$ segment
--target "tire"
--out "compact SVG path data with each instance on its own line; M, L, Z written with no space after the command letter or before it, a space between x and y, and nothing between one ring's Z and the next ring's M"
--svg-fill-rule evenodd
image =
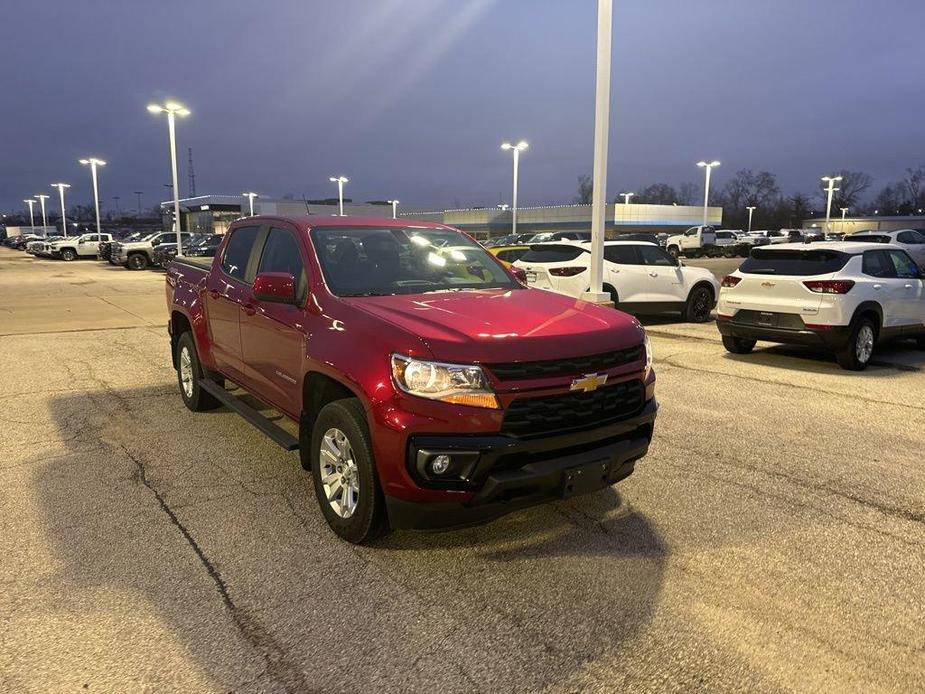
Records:
M70 262L76 259L77 255L74 249L66 248L60 251L60 255L62 260Z
M127 267L132 270L142 270L148 267L149 263L147 256L141 253L136 253L128 256L127 263Z
M731 353L736 354L747 354L751 353L755 346L756 340L753 339L741 338L730 336L723 336L722 340L724 348Z
M673 258L677 258L680 257L680 249L676 246L672 246L668 247L667 251Z
M314 424L311 440L311 472L317 500L322 513L330 528L340 537L350 543L365 544L381 536L388 528L384 498L380 487L364 410L359 400L354 397L330 402L320 410ZM322 457L322 448L327 453Z
M709 321L714 302L713 291L705 286L695 286L691 291L686 302L684 310L684 318L687 322L698 323L703 323Z
M184 332L177 341L176 354L177 373L178 383L182 399L187 408L195 412L200 412L215 409L222 404L210 394L203 391L198 380L204 376L191 332Z
M608 293L613 304L615 308L619 308L619 298L618 293L614 287L608 284L604 284L602 288L606 292Z
M872 356L877 336L877 328L873 320L863 316L856 324L853 329L846 345L836 353L838 364L844 369L854 371L860 371L866 368Z

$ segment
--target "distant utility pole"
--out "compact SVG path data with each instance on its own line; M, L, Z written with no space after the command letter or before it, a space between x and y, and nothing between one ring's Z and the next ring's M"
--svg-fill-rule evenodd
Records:
M121 215L120 202L120 196L113 196L115 203L117 215Z
M142 211L142 201L141 197L144 191L133 191L137 198L137 205L138 217L141 217Z
M189 193L189 197L196 197L195 175L194 171L192 150L191 146L188 150L188 171Z

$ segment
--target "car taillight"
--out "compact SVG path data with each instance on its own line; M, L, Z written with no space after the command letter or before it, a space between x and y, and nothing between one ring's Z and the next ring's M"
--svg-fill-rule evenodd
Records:
M721 286L724 287L734 287L740 282L742 278L732 275L727 275L722 279Z
M549 273L555 276L564 277L569 277L577 275L585 271L586 267L573 266L568 267L550 268Z
M816 293L835 294L845 294L849 292L856 283L850 280L818 280L816 281L805 281L803 283L807 288Z

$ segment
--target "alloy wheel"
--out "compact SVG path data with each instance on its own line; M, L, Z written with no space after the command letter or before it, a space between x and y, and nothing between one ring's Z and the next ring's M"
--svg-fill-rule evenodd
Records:
M191 357L188 348L184 347L180 351L179 367L181 384L183 391L187 398L192 398L193 394L193 370Z
M359 493L359 484L358 471L352 447L345 433L337 428L330 428L323 435L320 446L320 474L325 496L330 506L339 517L346 519L351 517L356 509Z
M866 364L869 360L872 354L874 345L874 333L871 326L864 324L858 332L855 347L857 360L862 364Z

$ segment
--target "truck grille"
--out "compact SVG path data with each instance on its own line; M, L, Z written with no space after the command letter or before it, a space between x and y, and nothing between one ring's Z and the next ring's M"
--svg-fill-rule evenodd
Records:
M486 365L495 375L501 381L576 375L601 371L643 360L643 344L632 347L588 356L541 361L488 364Z
M587 392L572 392L560 395L537 397L524 397L513 400L505 412L502 427L502 433L526 439L596 428L635 416L644 406L644 387L641 380L633 379Z

